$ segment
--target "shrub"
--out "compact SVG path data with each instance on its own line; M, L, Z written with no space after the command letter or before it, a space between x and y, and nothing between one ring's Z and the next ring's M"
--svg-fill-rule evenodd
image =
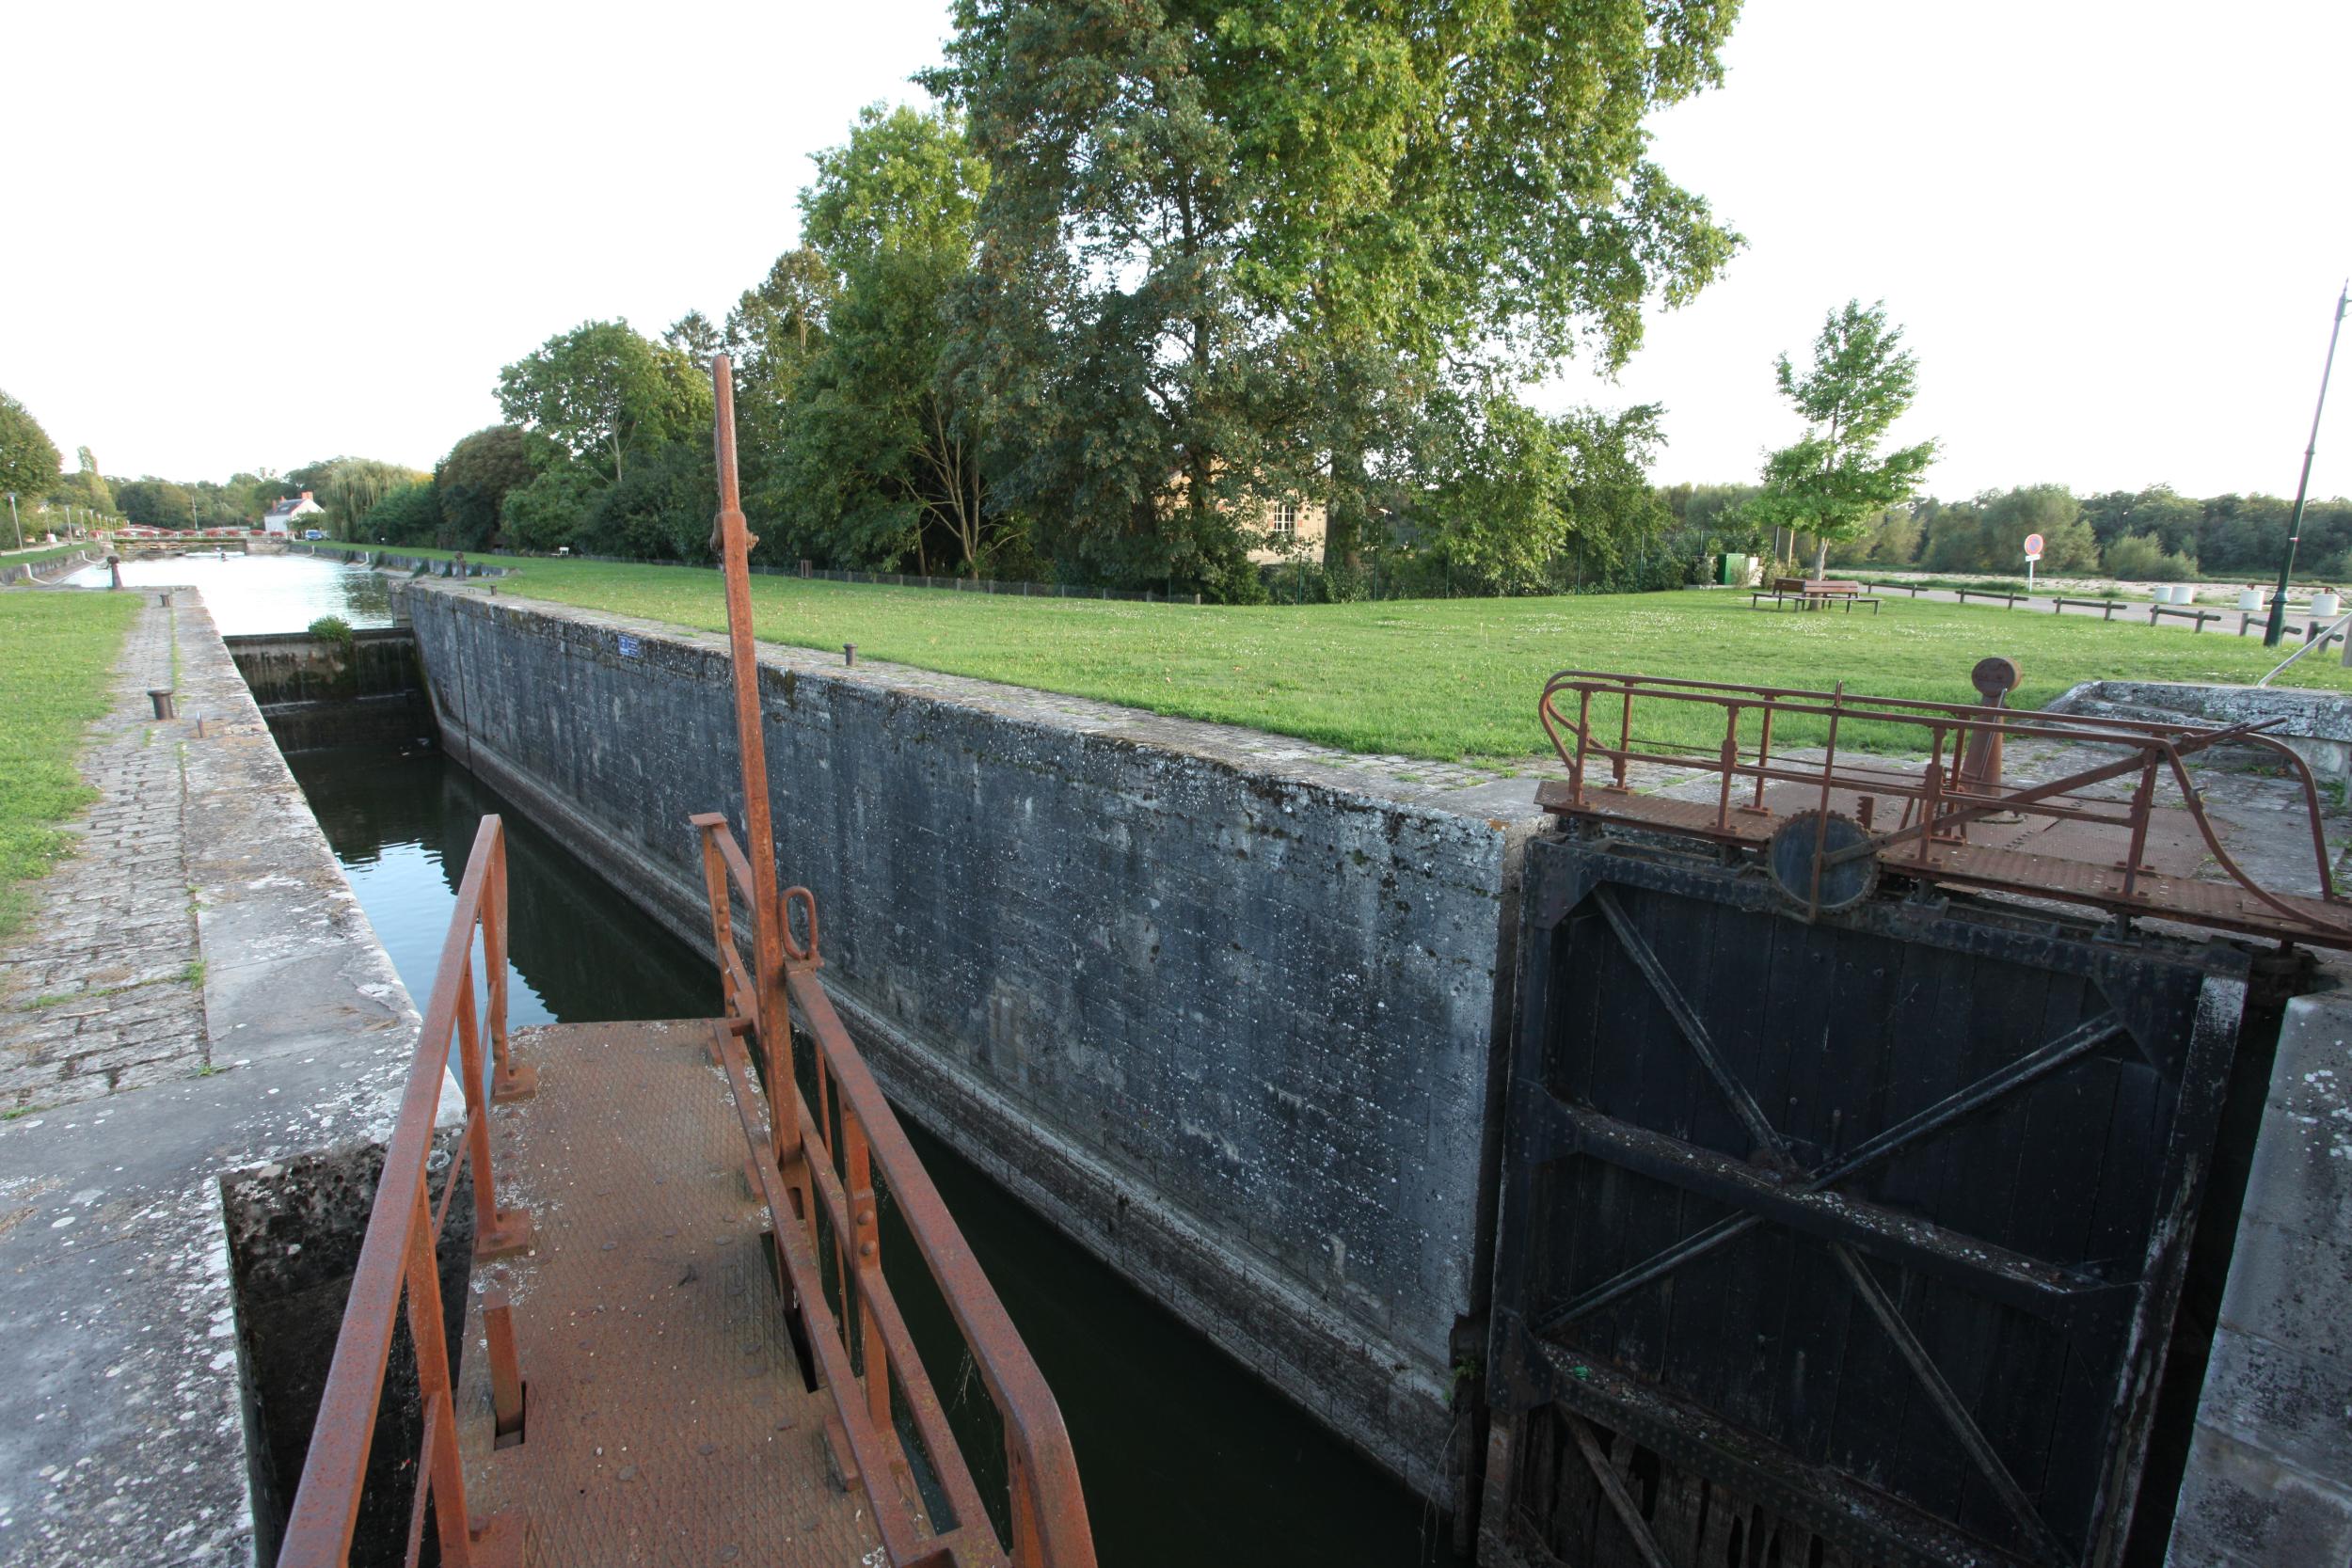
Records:
M2198 575L2197 558L2187 552L2165 553L2159 537L2150 533L2137 533L2122 535L2109 542L2105 552L2104 566L2108 575L2122 579L2160 581L2190 580Z

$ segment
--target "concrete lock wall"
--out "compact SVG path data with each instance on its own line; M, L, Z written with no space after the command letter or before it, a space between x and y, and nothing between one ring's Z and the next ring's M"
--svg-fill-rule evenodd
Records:
M1484 1291L1473 1274L1506 872L1525 826L1484 812L1533 794L1530 781L1408 783L1292 742L983 683L763 647L761 691L781 877L817 894L828 984L893 1099L1104 1259L1426 1494L1438 1493L1446 1464L1454 1329ZM710 940L691 813L724 809L741 831L728 665L723 639L428 583L405 592L450 752L511 795L698 947Z

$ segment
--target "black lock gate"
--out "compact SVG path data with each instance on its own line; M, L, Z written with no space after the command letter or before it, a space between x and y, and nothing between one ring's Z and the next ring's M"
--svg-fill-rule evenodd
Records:
M2246 995L2247 955L2232 945L2106 937L2082 920L1947 901L1877 901L1806 924L1759 880L1701 856L1550 838L1530 846L1497 1236L1485 1559L1671 1568L1724 1564L1973 1563L2106 1568L2121 1553L2147 1449L2158 1380Z

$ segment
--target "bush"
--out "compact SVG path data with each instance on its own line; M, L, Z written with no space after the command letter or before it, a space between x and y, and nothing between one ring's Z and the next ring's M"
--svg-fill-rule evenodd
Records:
M2199 569L2195 556L2185 551L2167 554L2158 536L2145 532L2120 536L2106 546L2103 565L2108 576L2126 580L2172 581L2194 580Z
M353 642L355 636L354 630L347 622L337 616L329 615L317 618L307 628L309 636L321 641L349 645Z

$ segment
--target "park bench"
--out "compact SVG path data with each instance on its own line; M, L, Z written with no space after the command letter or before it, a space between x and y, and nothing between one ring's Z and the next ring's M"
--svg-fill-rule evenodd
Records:
M1855 604L1868 604L1875 614L1882 601L1864 593L1865 585L1856 581L1776 578L1769 589L1760 589L1751 594L1751 608L1759 608L1762 600L1770 598L1777 609L1784 602L1798 610L1819 610L1833 604L1841 604L1849 613Z

